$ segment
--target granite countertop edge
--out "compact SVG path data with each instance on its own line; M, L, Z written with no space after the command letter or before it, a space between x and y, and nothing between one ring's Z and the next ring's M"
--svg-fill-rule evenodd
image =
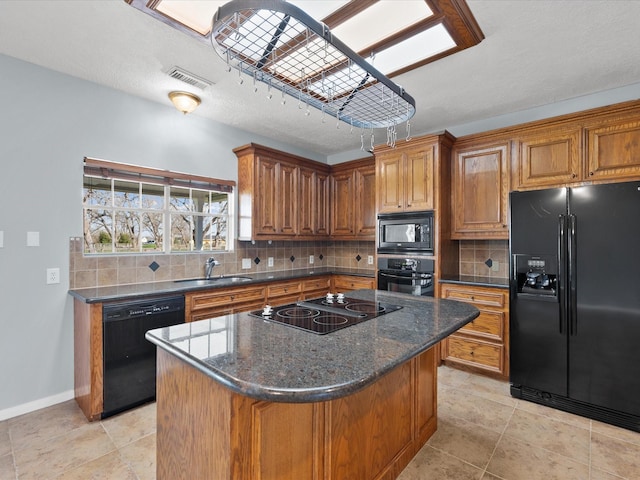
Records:
M73 289L68 290L69 295L85 303L99 303L111 301L136 299L140 297L161 296L203 290L210 290L219 288L238 287L274 281L281 281L335 274L375 278L375 270L331 267L321 267L313 269L300 269L259 273L245 273L229 274L224 277L248 277L249 280L238 283L231 283L222 281L204 285L193 285L188 282L172 280L153 282Z
M466 303L371 290L360 290L348 294L363 298L373 295L382 296L388 302L390 296L404 307L400 314L396 312L350 327L328 335L317 335L269 322L254 323L250 328L257 330L261 339L260 348L255 347L258 358L251 358L250 370L236 372L236 362L222 362L218 365L210 359L200 359L166 339L174 336L166 334L170 328L153 330L145 334L148 340L236 393L263 401L295 403L307 403L329 401L356 393L377 381L382 376L427 350L478 316L480 311L475 307ZM304 354L305 347L313 346L310 350L323 348L323 341L327 350L317 354L319 359L324 355L341 360L341 364L349 365L336 374L312 371L305 370L310 367ZM264 351L266 345L272 345L271 336L288 339L291 346L290 357L285 365L270 362L281 354L277 349L278 341L273 342L273 352ZM305 371L299 386L282 385L282 378L293 378L292 383L296 381L293 375L283 377L283 368L290 368L292 372ZM251 320L246 313L227 315L230 321L246 322ZM426 307L423 302L433 302L433 318L425 318L423 313ZM377 354L376 362L369 364L367 354L372 343ZM429 324L424 331L410 328L418 320ZM386 334L381 333L386 327L383 322L389 322L395 325L396 330L386 330ZM306 337L309 345L294 346ZM390 331L399 338L387 339ZM355 337L363 341L354 343Z

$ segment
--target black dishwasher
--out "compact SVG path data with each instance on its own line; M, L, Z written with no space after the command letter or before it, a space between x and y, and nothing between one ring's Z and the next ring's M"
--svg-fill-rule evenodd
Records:
M145 339L145 333L149 330L184 323L184 296L173 296L110 304L105 304L103 308L103 408L102 419L133 407L155 399L156 387L156 346Z

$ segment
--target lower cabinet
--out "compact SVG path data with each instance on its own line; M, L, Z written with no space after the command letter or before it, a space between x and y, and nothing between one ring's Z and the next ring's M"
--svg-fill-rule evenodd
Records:
M185 293L185 320L188 322L195 321L228 314L263 308L265 301L265 297L267 289L266 285L258 285L247 287L232 287L207 290L190 293Z
M324 296L329 292L344 292L352 290L376 288L374 278L345 275L326 275L303 280L274 281L246 286L202 290L185 294L185 318L187 322L201 320L218 316L260 309L266 304L274 306L292 303L305 299L316 298Z
M352 276L348 275L333 275L331 288L333 292L344 292L361 289L375 289L375 279L373 278Z
M441 284L441 297L444 298L474 304L480 311L480 315L475 319L441 342L441 357L445 364L452 366L458 366L493 376L507 378L509 374L509 334L508 289L498 288L452 284Z

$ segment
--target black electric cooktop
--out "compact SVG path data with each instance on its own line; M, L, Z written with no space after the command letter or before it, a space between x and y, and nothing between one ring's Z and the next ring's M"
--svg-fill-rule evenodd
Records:
M291 304L274 307L268 315L262 310L251 311L250 315L289 326L318 334L327 334L380 316L401 309L401 306L380 302L369 301L347 297L340 299L329 299L323 298L311 299Z

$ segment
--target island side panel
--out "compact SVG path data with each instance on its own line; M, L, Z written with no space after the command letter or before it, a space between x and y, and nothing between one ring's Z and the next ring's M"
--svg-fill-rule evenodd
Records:
M156 468L158 480L188 480L213 478L220 479L230 479L230 419L231 415L230 398L226 391L220 385L185 363L162 349L157 348L157 443Z
M391 480L397 478L405 467L436 430L436 374L435 349L432 348L402 365L380 378L376 383L353 395L326 403L326 423L327 427L325 455L327 478L336 479L356 478L360 479Z

